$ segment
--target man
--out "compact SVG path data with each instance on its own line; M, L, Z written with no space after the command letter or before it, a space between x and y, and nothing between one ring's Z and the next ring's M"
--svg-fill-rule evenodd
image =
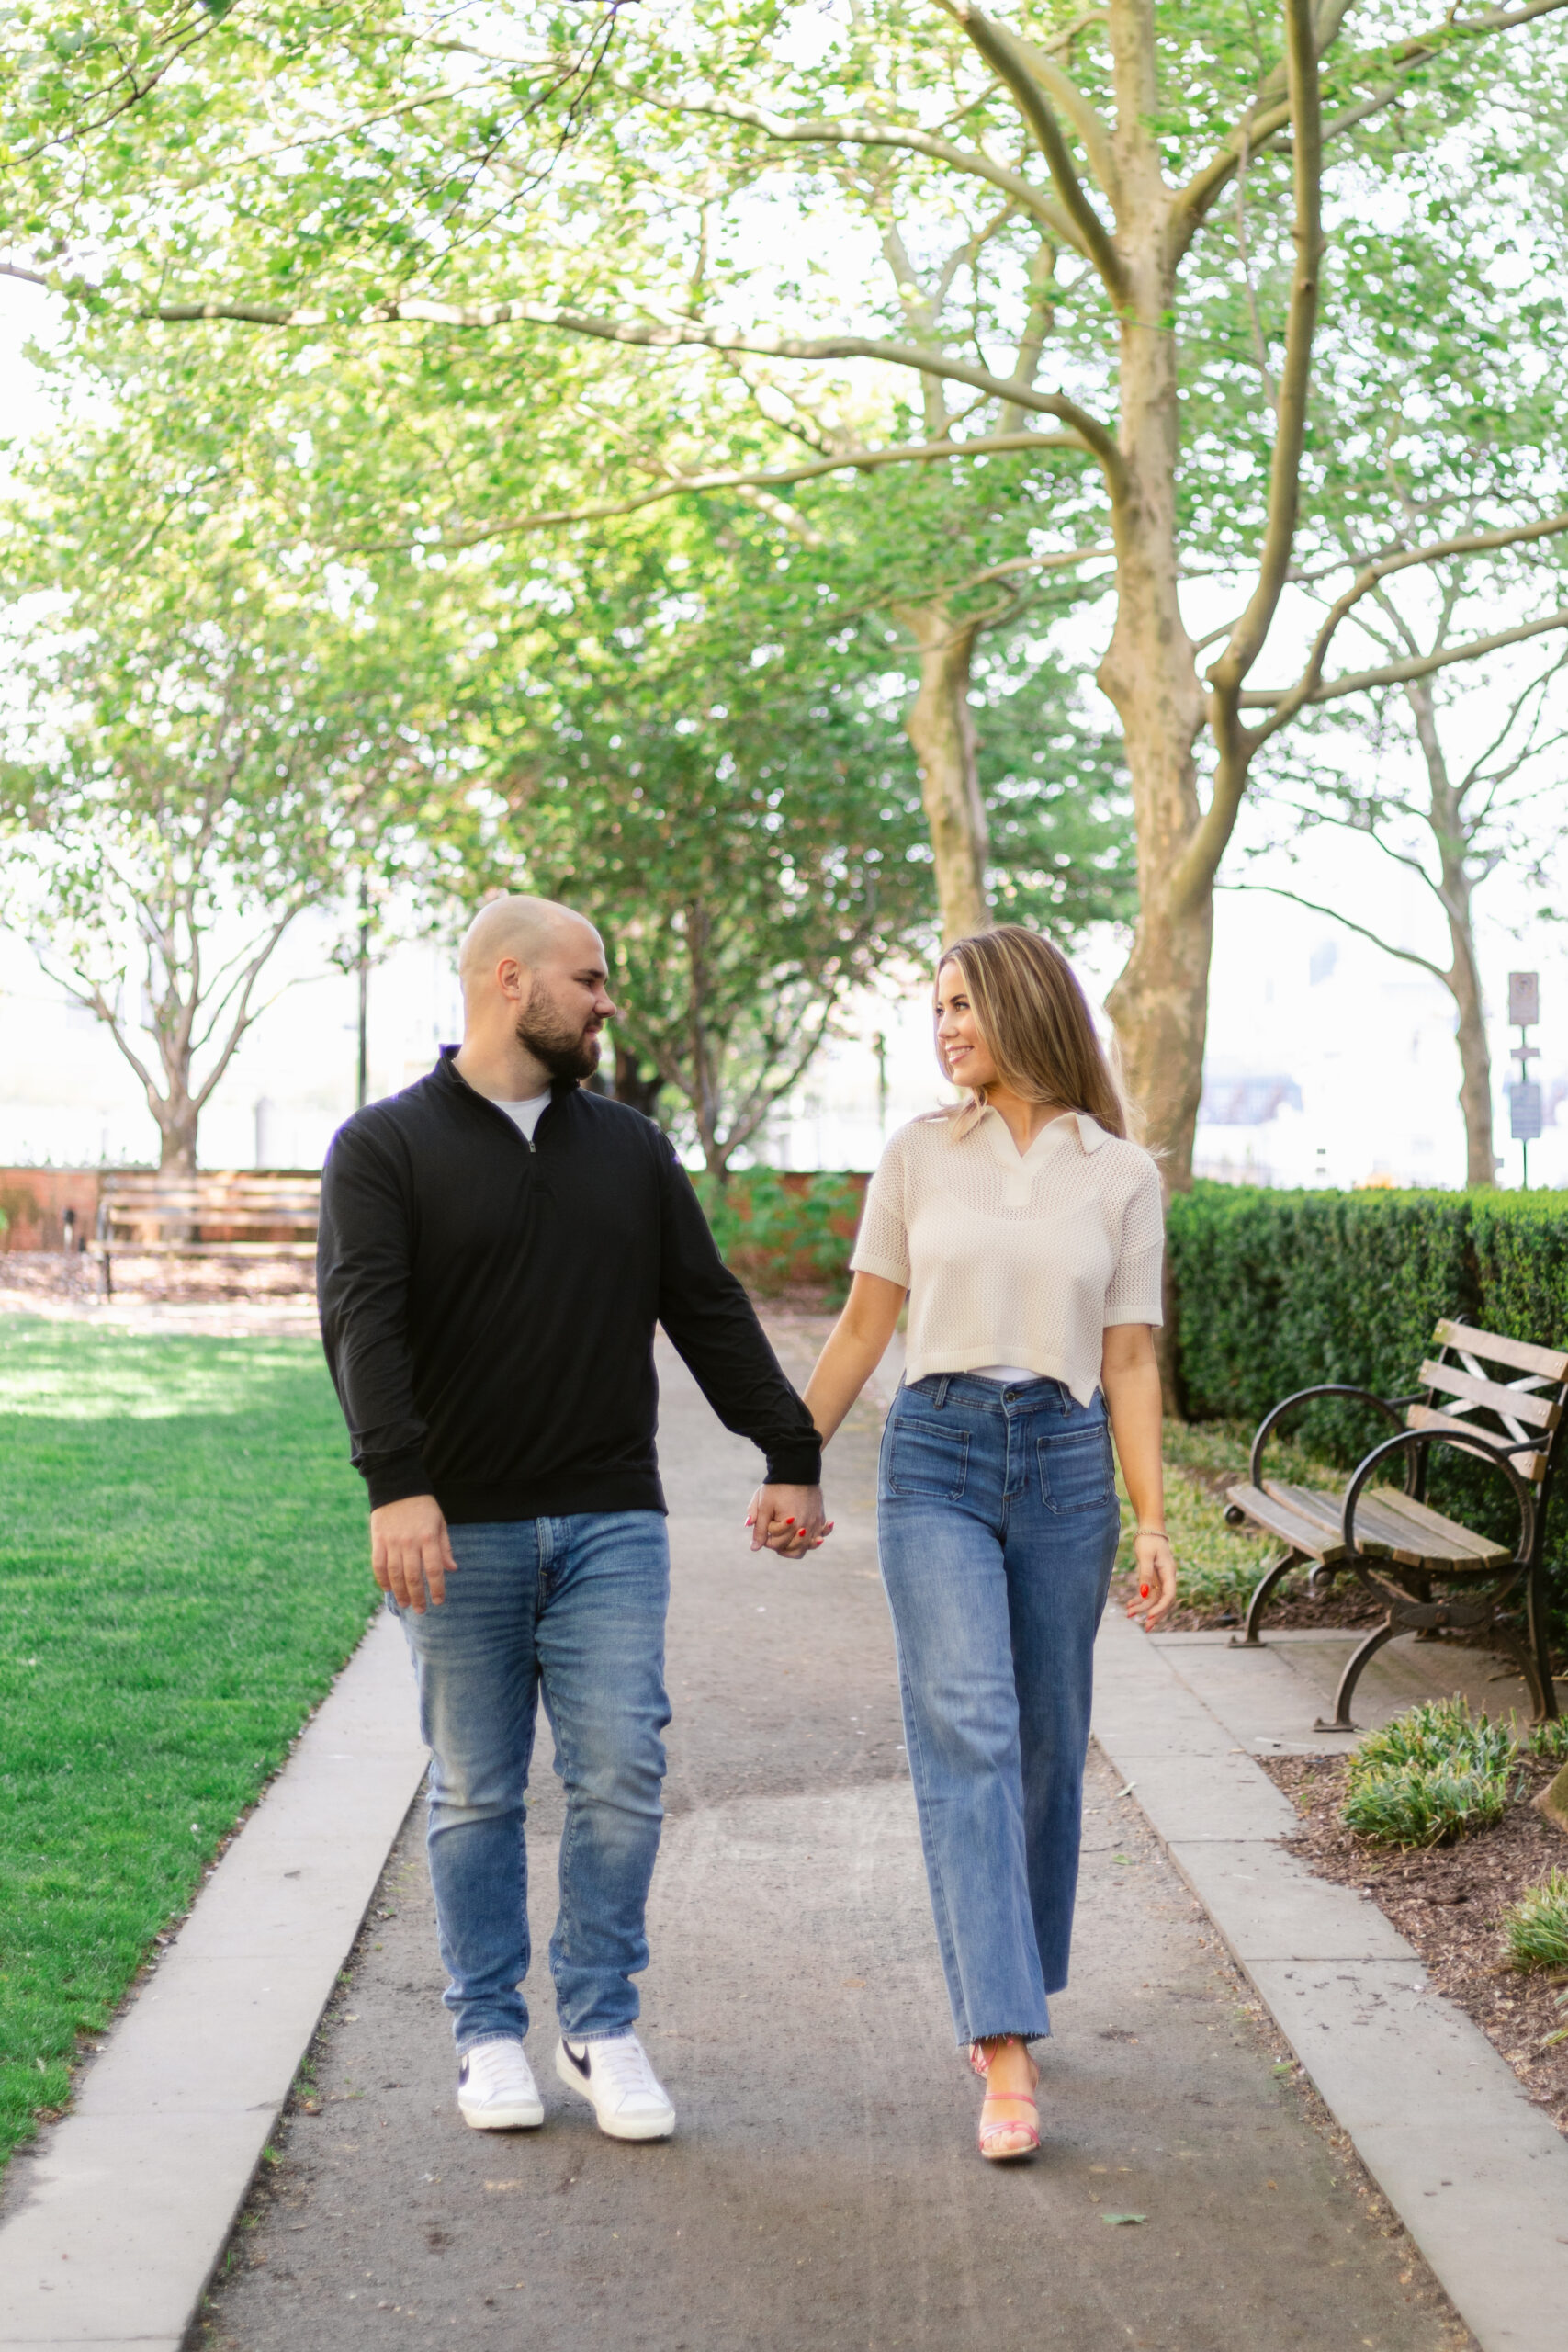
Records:
M422 1081L352 1117L335 1136L323 1172L318 1282L327 1357L369 1494L373 1573L400 1617L413 1655L432 1766L428 1851L459 2063L458 2109L476 2129L526 2129L543 2122L543 2105L523 2046L529 2018L520 1988L529 1963L523 1805L541 1690L567 1794L558 1917L549 1952L560 2028L556 2073L616 2139L668 2137L675 2112L635 2032L646 1901L660 1829L668 1550L655 1449L654 1324L661 1323L722 1420L764 1450L767 1481L754 1499L752 1544L796 1555L823 1537L818 1438L738 1283L721 1263L694 1193L667 1139L640 1114L580 1088L598 1064L602 1025L615 1016L602 941L587 921L552 901L516 896L487 904L461 945L465 1035Z

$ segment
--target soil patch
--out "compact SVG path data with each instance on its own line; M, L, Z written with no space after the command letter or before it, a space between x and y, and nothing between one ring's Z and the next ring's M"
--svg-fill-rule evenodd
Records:
M1433 1986L1462 2007L1512 2067L1530 2096L1568 2136L1568 2041L1547 2049L1548 2037L1568 2026L1568 2009L1556 1997L1568 1989L1568 1973L1517 1972L1509 1965L1500 1926L1505 1907L1558 1867L1568 1863L1568 1838L1536 1810L1531 1801L1551 1780L1557 1765L1525 1758L1517 1768L1518 1794L1499 1824L1446 1847L1409 1852L1370 1846L1345 1828L1339 1818L1348 1766L1344 1758L1258 1758L1303 1815L1301 1826L1286 1843L1317 1874L1369 1895L1417 1951Z

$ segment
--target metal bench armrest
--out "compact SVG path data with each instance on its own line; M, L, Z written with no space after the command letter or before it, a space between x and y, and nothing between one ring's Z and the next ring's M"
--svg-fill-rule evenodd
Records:
M1535 1492L1508 1456L1517 1448L1493 1444L1484 1432L1477 1432L1475 1439L1460 1438L1448 1430L1403 1430L1373 1449L1358 1466L1345 1493L1341 1523L1343 1542L1353 1556L1358 1553L1354 1530L1355 1510L1365 1489L1390 1459L1405 1450L1415 1458L1420 1447L1447 1444L1461 1452L1484 1455L1505 1476L1520 1510L1519 1539L1515 1556L1517 1565L1528 1564L1534 1560L1539 1503Z
M1371 1404L1389 1417L1398 1427L1398 1406L1418 1400L1426 1392L1408 1399L1389 1400L1352 1385L1325 1384L1297 1391L1272 1408L1256 1430L1249 1455L1248 1481L1255 1488L1262 1486L1261 1466L1265 1444L1276 1425L1289 1412L1313 1398L1332 1396L1357 1399Z

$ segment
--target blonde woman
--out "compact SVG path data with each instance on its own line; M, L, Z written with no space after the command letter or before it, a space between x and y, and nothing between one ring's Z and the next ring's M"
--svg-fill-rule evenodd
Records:
M884 1354L908 1295L908 1370L885 1427L879 1482L879 1554L897 1636L905 1724L935 1923L957 2037L986 2085L978 2147L992 2161L1028 2155L1040 2144L1031 2041L1050 2032L1047 1996L1066 1984L1077 1879L1095 1641L1120 1535L1111 1433L1137 1521L1138 1594L1128 1612L1153 1627L1174 1604L1177 1569L1163 1520L1160 1385L1151 1333L1161 1318L1162 1216L1154 1161L1127 1137L1124 1107L1069 964L1049 941L1009 924L947 949L935 978L937 1061L966 1102L912 1122L891 1138L868 1192L848 1302L820 1356L805 1398L826 1442Z

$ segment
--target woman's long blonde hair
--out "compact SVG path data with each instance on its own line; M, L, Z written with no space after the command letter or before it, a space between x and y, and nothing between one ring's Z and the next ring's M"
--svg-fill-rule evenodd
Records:
M1128 1105L1115 1072L1098 1036L1087 1001L1067 960L1049 940L1020 924L1007 924L959 940L942 953L936 978L949 962L958 965L978 1027L1001 1079L1025 1100L1055 1102L1089 1114L1109 1133L1124 1138L1129 1131ZM939 1040L936 1054L944 1077L953 1078Z

